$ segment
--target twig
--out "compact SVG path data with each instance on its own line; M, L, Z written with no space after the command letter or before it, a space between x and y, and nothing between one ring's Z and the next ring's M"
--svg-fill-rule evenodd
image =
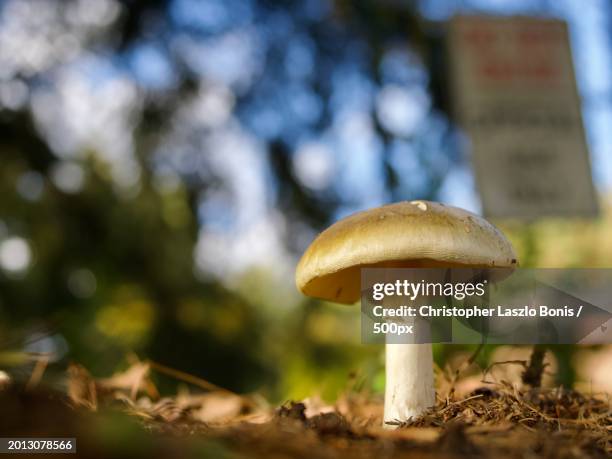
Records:
M151 368L161 373L196 386L208 391L218 391L230 393L234 395L239 395L231 391L216 385L202 378L158 363L147 359L147 362Z
M499 365L514 364L521 365L526 368L527 362L524 360L506 360L508 361L503 361L495 362L488 366L483 373L483 383L487 375L491 370L494 367Z
M33 390L40 382L43 376L49 361L49 357L46 355L42 355L36 359L36 362L33 369L27 384L26 385L26 390Z
M546 353L546 346L539 344L534 346L529 363L526 367L522 375L522 380L523 384L530 386L534 388L539 388L541 385L542 375L546 366L544 360Z
M455 405L459 405L471 400L484 397L483 396L483 394L478 394L461 400L449 403L448 405L439 412L440 414L445 412L450 408Z
M151 368L163 374L165 374L176 379L193 385L208 391L215 391L227 393L241 398L246 403L252 407L256 405L254 401L246 397L236 393L230 390L214 384L204 379L194 375L172 368L166 366L150 360L147 361Z
M467 359L456 369L451 382L451 386L450 393L454 392L455 386L458 379L462 372L464 371L472 365L484 347L485 343L483 340L478 346L471 356Z

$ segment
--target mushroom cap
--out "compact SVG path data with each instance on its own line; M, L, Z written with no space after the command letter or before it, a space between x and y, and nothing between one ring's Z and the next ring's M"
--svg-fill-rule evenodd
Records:
M364 267L409 268L503 268L510 273L517 265L517 258L511 244L497 228L483 218L465 210L429 201L407 201L392 204L356 213L337 222L321 233L306 250L296 269L296 286L305 295L339 303L352 304L360 298L360 269Z

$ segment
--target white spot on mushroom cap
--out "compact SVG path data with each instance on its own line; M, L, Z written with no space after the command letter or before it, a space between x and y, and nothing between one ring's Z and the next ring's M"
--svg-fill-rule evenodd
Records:
M411 204L417 206L420 210L425 211L427 210L427 204L422 201L411 201Z

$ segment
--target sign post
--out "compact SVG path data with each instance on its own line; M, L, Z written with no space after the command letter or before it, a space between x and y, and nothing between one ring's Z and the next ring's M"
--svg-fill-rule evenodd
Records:
M454 108L459 121L468 134L471 144L472 161L485 215L492 217L516 217L530 220L543 216L595 216L598 212L596 195L592 180L589 159L566 25L561 21L519 17L499 18L473 16L453 18L450 23L449 46Z

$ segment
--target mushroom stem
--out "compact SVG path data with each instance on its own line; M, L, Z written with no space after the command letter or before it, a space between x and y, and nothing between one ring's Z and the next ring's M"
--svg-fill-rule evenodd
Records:
M433 368L433 356L431 343L420 344L412 343L408 344L400 343L395 343L388 339L386 345L386 375L385 398L383 427L393 429L397 427L397 422L404 422L416 417L435 404L435 394ZM419 321L419 330L429 333L428 323Z

